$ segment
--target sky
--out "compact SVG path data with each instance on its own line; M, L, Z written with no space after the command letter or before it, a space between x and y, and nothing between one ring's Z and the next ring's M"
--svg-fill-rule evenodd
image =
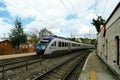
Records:
M53 33L53 34L64 37L79 37L96 38L96 34L97 34L95 27L91 24L93 18L96 19L98 15L103 17L103 19L107 20L107 19L110 15L120 0L0 0L0 38L7 37L8 37L9 34L12 28L14 28L16 18L20 18L22 23L22 27L24 28L24 32L27 33L29 33L39 31L44 28L45 28Z

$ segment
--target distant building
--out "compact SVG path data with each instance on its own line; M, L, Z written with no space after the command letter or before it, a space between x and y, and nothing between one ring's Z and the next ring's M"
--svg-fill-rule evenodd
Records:
M35 52L35 48L33 44L29 42L27 43L29 44L24 44L19 46L19 52L22 53Z
M98 42L97 47L97 52L98 54L101 58L111 69L112 70L120 77L120 1L119 3L111 14L107 20L105 24L101 29L101 30L97 37L97 44Z
M15 53L15 51L12 46L12 43L8 40L0 40L0 55L7 54L11 54Z
M75 38L75 41L82 43L81 39L79 38Z

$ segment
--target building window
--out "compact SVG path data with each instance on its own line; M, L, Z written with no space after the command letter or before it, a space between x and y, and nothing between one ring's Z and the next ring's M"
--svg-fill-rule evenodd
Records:
M116 48L117 60L117 64L118 66L120 61L119 58L120 52L119 54L120 50L119 52L119 36L116 36L115 39L115 43L116 47L115 50Z
M106 58L108 61L108 40L106 40Z

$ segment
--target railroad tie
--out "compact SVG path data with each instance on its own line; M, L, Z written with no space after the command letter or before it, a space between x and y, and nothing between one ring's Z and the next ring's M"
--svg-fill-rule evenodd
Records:
M90 74L90 80L96 80L96 72L92 70Z

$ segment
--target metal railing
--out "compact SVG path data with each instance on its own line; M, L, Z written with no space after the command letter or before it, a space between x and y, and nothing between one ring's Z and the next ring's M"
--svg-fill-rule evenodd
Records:
M17 69L18 68L25 67L25 71L29 70L28 69L28 66L32 64L37 63L42 61L41 57L37 57L36 55L36 57L28 59L21 60L17 61L14 61L6 63L1 63L0 66L0 73L2 74L0 78L0 79L5 80L5 72L11 70ZM29 62L33 60L35 60L37 61Z

